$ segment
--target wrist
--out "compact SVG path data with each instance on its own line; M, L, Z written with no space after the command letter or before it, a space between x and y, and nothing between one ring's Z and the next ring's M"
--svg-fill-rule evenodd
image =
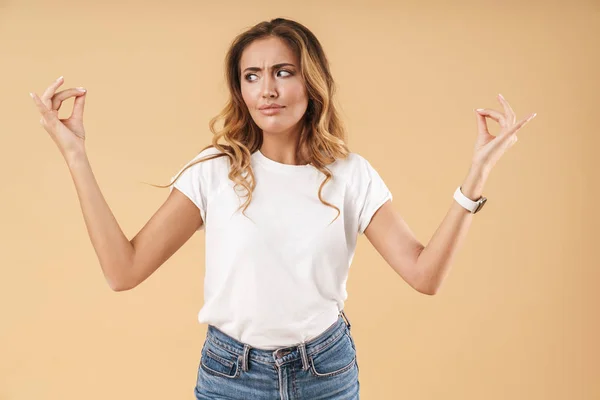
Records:
M461 191L465 196L474 201L482 196L483 188L487 180L489 170L483 167L477 166L472 166L469 170L467 175L464 180L461 186Z
M81 150L77 151L72 151L68 153L65 153L64 156L65 161L69 167L71 167L81 162L82 161L86 161L87 159L87 154L85 150Z

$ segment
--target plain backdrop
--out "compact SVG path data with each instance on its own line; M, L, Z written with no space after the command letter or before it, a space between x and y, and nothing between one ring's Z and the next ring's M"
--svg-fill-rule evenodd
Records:
M64 74L63 88L87 87L85 122L89 158L103 194L126 235L131 239L166 199L169 191L140 183L168 184L171 177L212 140L207 121L221 110L228 95L223 76L225 54L234 36L256 23L278 17L292 18L312 30L324 46L338 90L337 102L349 132L349 147L371 162L394 193L393 204L425 245L453 203L452 194L468 173L477 129L473 108L502 108L495 95L502 92L520 119L533 111L539 114L518 133L519 140L494 167L483 190L489 202L475 217L469 232L437 296L426 296L412 289L385 262L364 236L360 238L350 273L346 310L357 344L362 399L544 399L600 399L600 345L598 229L598 127L600 7L598 1L454 1L309 1L287 2L181 1L0 1L0 179L0 400L52 399L191 399L207 326L196 321L203 300L204 232L199 232L138 288L125 292L112 292L106 282L87 233L70 173L53 141L39 124L39 114L27 92L42 93L53 80ZM72 98L61 108L61 119L71 114ZM488 119L492 135L499 131L497 123Z

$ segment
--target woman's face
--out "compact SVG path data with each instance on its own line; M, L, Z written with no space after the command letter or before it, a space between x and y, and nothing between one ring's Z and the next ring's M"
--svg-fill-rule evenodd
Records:
M299 70L299 61L297 57L284 41L276 37L270 37L263 39L255 40L243 51L240 63L242 96L255 123L263 130L263 134L270 134L293 133L301 126L300 122L306 111L308 104L308 99L304 82ZM258 108L270 104L278 104L284 107L277 110L273 110L269 113L264 113Z

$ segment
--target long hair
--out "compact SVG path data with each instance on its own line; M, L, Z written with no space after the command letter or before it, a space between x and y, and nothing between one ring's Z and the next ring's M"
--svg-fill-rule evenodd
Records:
M300 61L300 70L305 82L309 100L298 141L296 156L300 159L301 150L305 149L308 158L307 162L323 173L326 177L319 188L318 197L323 204L335 208L338 214L334 220L341 214L339 208L322 199L322 190L325 183L332 179L332 173L326 166L338 159L345 159L349 154L345 129L333 102L335 84L331 74L328 61L320 43L313 33L300 23L282 18L277 18L270 21L263 21L240 34L233 40L225 59L225 76L230 94L227 104L218 115L210 120L209 127L213 135L212 143L201 151L214 147L222 153L201 158L186 166L168 186L154 186L166 188L175 183L183 171L195 164L215 158L226 156L230 159L230 171L228 176L235 184L235 189L240 185L246 189L246 202L239 207L246 211L252 199L252 193L256 185L255 178L251 165L251 155L261 147L263 139L262 132L252 118L242 97L240 77L240 59L245 48L255 40L270 37L279 37L295 52ZM215 125L219 120L223 120L223 128L217 131ZM244 172L249 180L243 179ZM221 138L225 143L217 143Z

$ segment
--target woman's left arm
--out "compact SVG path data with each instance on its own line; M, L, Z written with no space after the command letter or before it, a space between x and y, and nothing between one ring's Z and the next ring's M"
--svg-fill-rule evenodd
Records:
M391 267L419 292L432 295L436 293L447 274L457 251L461 246L474 216L471 212L462 207L459 203L454 200L444 219L425 247L416 238L404 220L393 208L390 201L383 205L373 216L371 222L365 231L365 235ZM492 168L500 158L517 140L516 134L520 128L536 116L536 113L531 114L517 123L514 113L507 101L499 94L498 99L504 109L504 113L490 109L475 109L477 116L478 134L471 166L465 180L461 186L461 192L467 197L474 201L481 197L484 185ZM490 135L485 118L491 118L500 124L501 130L497 136Z
M464 208L454 200L444 219L430 240L420 253L415 266L419 272L421 291L431 295L435 294L448 273L453 260L467 233L474 217L472 213ZM469 171L465 180L461 186L461 192L467 197L474 201L482 197L483 187L489 173L484 169L474 166Z
M454 200L444 219L426 246L422 245L399 213L394 209L391 201L386 202L373 216L371 221L365 231L365 235L379 253L395 271L412 287L423 294L434 295L437 291L448 272L454 257L461 245L473 219L473 215ZM480 168L471 168L463 184L461 190L464 195L474 200L480 198L488 174Z

